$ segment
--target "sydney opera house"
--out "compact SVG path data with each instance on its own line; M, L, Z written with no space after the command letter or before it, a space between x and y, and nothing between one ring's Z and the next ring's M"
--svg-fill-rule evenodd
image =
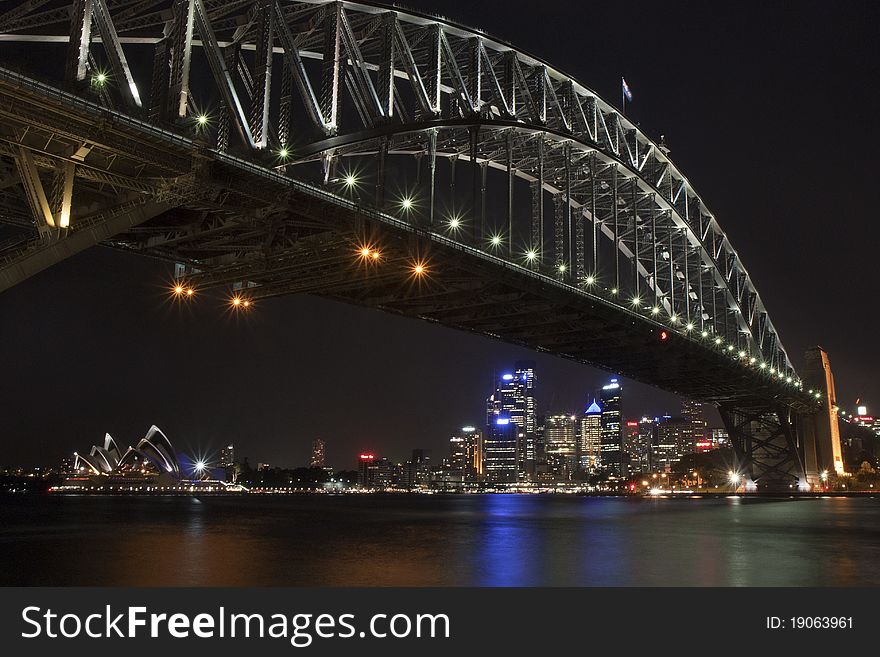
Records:
M122 480L129 482L140 480L161 484L173 484L181 479L181 467L174 449L168 437L154 424L136 446L129 446L123 453L109 433L105 435L103 446L93 445L87 456L76 452L71 479L91 479L100 478L107 481Z

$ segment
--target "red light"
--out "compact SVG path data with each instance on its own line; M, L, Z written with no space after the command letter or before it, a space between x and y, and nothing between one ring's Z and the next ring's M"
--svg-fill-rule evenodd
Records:
M636 488L635 484L630 484L629 489L631 490L629 491L634 491Z
M360 454L360 459L363 460L372 460L375 458L373 454Z
M634 421L627 421L626 424L627 427L638 427L638 422Z
M659 334L660 340L664 341L668 340L669 335L667 331L663 330L661 330Z

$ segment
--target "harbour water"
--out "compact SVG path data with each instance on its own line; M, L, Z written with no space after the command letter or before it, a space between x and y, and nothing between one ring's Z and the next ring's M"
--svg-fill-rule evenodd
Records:
M880 586L880 497L760 500L735 498L661 499L518 495L358 495L174 497L22 495L0 497L0 581L3 585L184 586Z

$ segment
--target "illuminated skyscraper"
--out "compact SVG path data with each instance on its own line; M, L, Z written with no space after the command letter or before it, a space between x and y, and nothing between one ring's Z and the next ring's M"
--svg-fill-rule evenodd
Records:
M692 400L686 399L682 401L681 412L681 416L685 419L686 423L687 441L692 445L691 452L695 451L698 444L705 444L707 440L707 424L703 412L702 404Z
M578 469L582 471L591 472L599 468L601 441L601 420L602 410L594 399L581 418L578 445Z
M576 431L578 419L576 415L567 413L546 416L544 422L544 438L549 470L554 474L557 480L565 480L570 479L572 474L577 468L576 458L577 454L577 444Z
M600 392L601 422L601 444L600 453L601 467L608 475L623 476L622 447L621 413L622 403L622 387L617 379L611 379L607 385L603 386Z
M361 453L359 456L358 483L361 487L374 487L376 482L378 470L377 460L374 454L370 453Z
M504 430L505 438L510 433L514 433L516 455L515 456L518 479L528 480L534 475L536 459L536 446L535 441L537 426L535 394L535 367L533 361L517 361L513 372L503 373L496 382L494 394L489 399L487 405L487 424L486 439L489 439L494 427L505 426L496 424L492 418L505 417L515 426Z
M518 426L505 414L490 415L487 426L484 444L484 471L486 479L493 483L515 483L517 479L517 458Z
M312 448L309 468L325 468L325 442L321 439L315 439L312 443Z
M691 442L690 421L681 417L664 416L660 418L655 418L656 424L655 440L652 449L652 464L654 469L660 472L668 472L673 471L686 455L693 453L694 447Z
M653 420L646 418L639 420L629 420L624 422L623 450L625 461L628 465L629 473L646 472L650 471L650 449L653 433Z
M482 433L473 426L463 426L460 431L450 438L450 468L455 471L461 471L464 481L475 481L483 474L483 440Z

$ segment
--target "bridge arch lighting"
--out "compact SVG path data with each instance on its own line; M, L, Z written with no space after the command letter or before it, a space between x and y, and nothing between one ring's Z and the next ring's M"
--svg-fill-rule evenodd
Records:
M280 160L286 160L289 158L290 154L289 150L285 147L281 147L277 152L277 155Z
M595 282L595 277L592 275L588 275L585 280L586 285L593 285Z
M456 231L460 228L462 223L461 218L457 215L452 215L448 221L448 226L450 230Z
M495 234L491 236L490 240L490 244L494 247L500 246L502 242L503 238L501 234Z
M672 324L676 324L678 321L678 317L677 315L673 315L670 317L670 321Z
M613 295L617 295L618 293L618 288L614 287L616 288L612 288L610 292Z
M716 345L720 345L722 342L722 338L720 337L716 337L714 341Z
M651 314L654 315L655 315L659 314L660 310L659 307L655 306L651 309Z
M415 205L415 201L413 197L408 195L400 198L399 203L402 210L406 213L408 213L414 209Z
M692 331L694 328L694 324L690 322L688 322L685 326L686 331Z
M631 299L631 304L636 307L640 305L641 301L640 296L636 295Z
M567 268L566 264L563 263L558 266L558 271L561 273L565 273L567 269Z
M537 251L533 249L531 249L526 252L525 256L527 261L532 262L537 258Z
M348 188L352 188L357 186L358 182L357 177L353 173L349 173L344 176L343 180L343 184Z
M108 82L109 78L108 74L105 71L99 70L92 76L92 82L95 86L102 87Z

